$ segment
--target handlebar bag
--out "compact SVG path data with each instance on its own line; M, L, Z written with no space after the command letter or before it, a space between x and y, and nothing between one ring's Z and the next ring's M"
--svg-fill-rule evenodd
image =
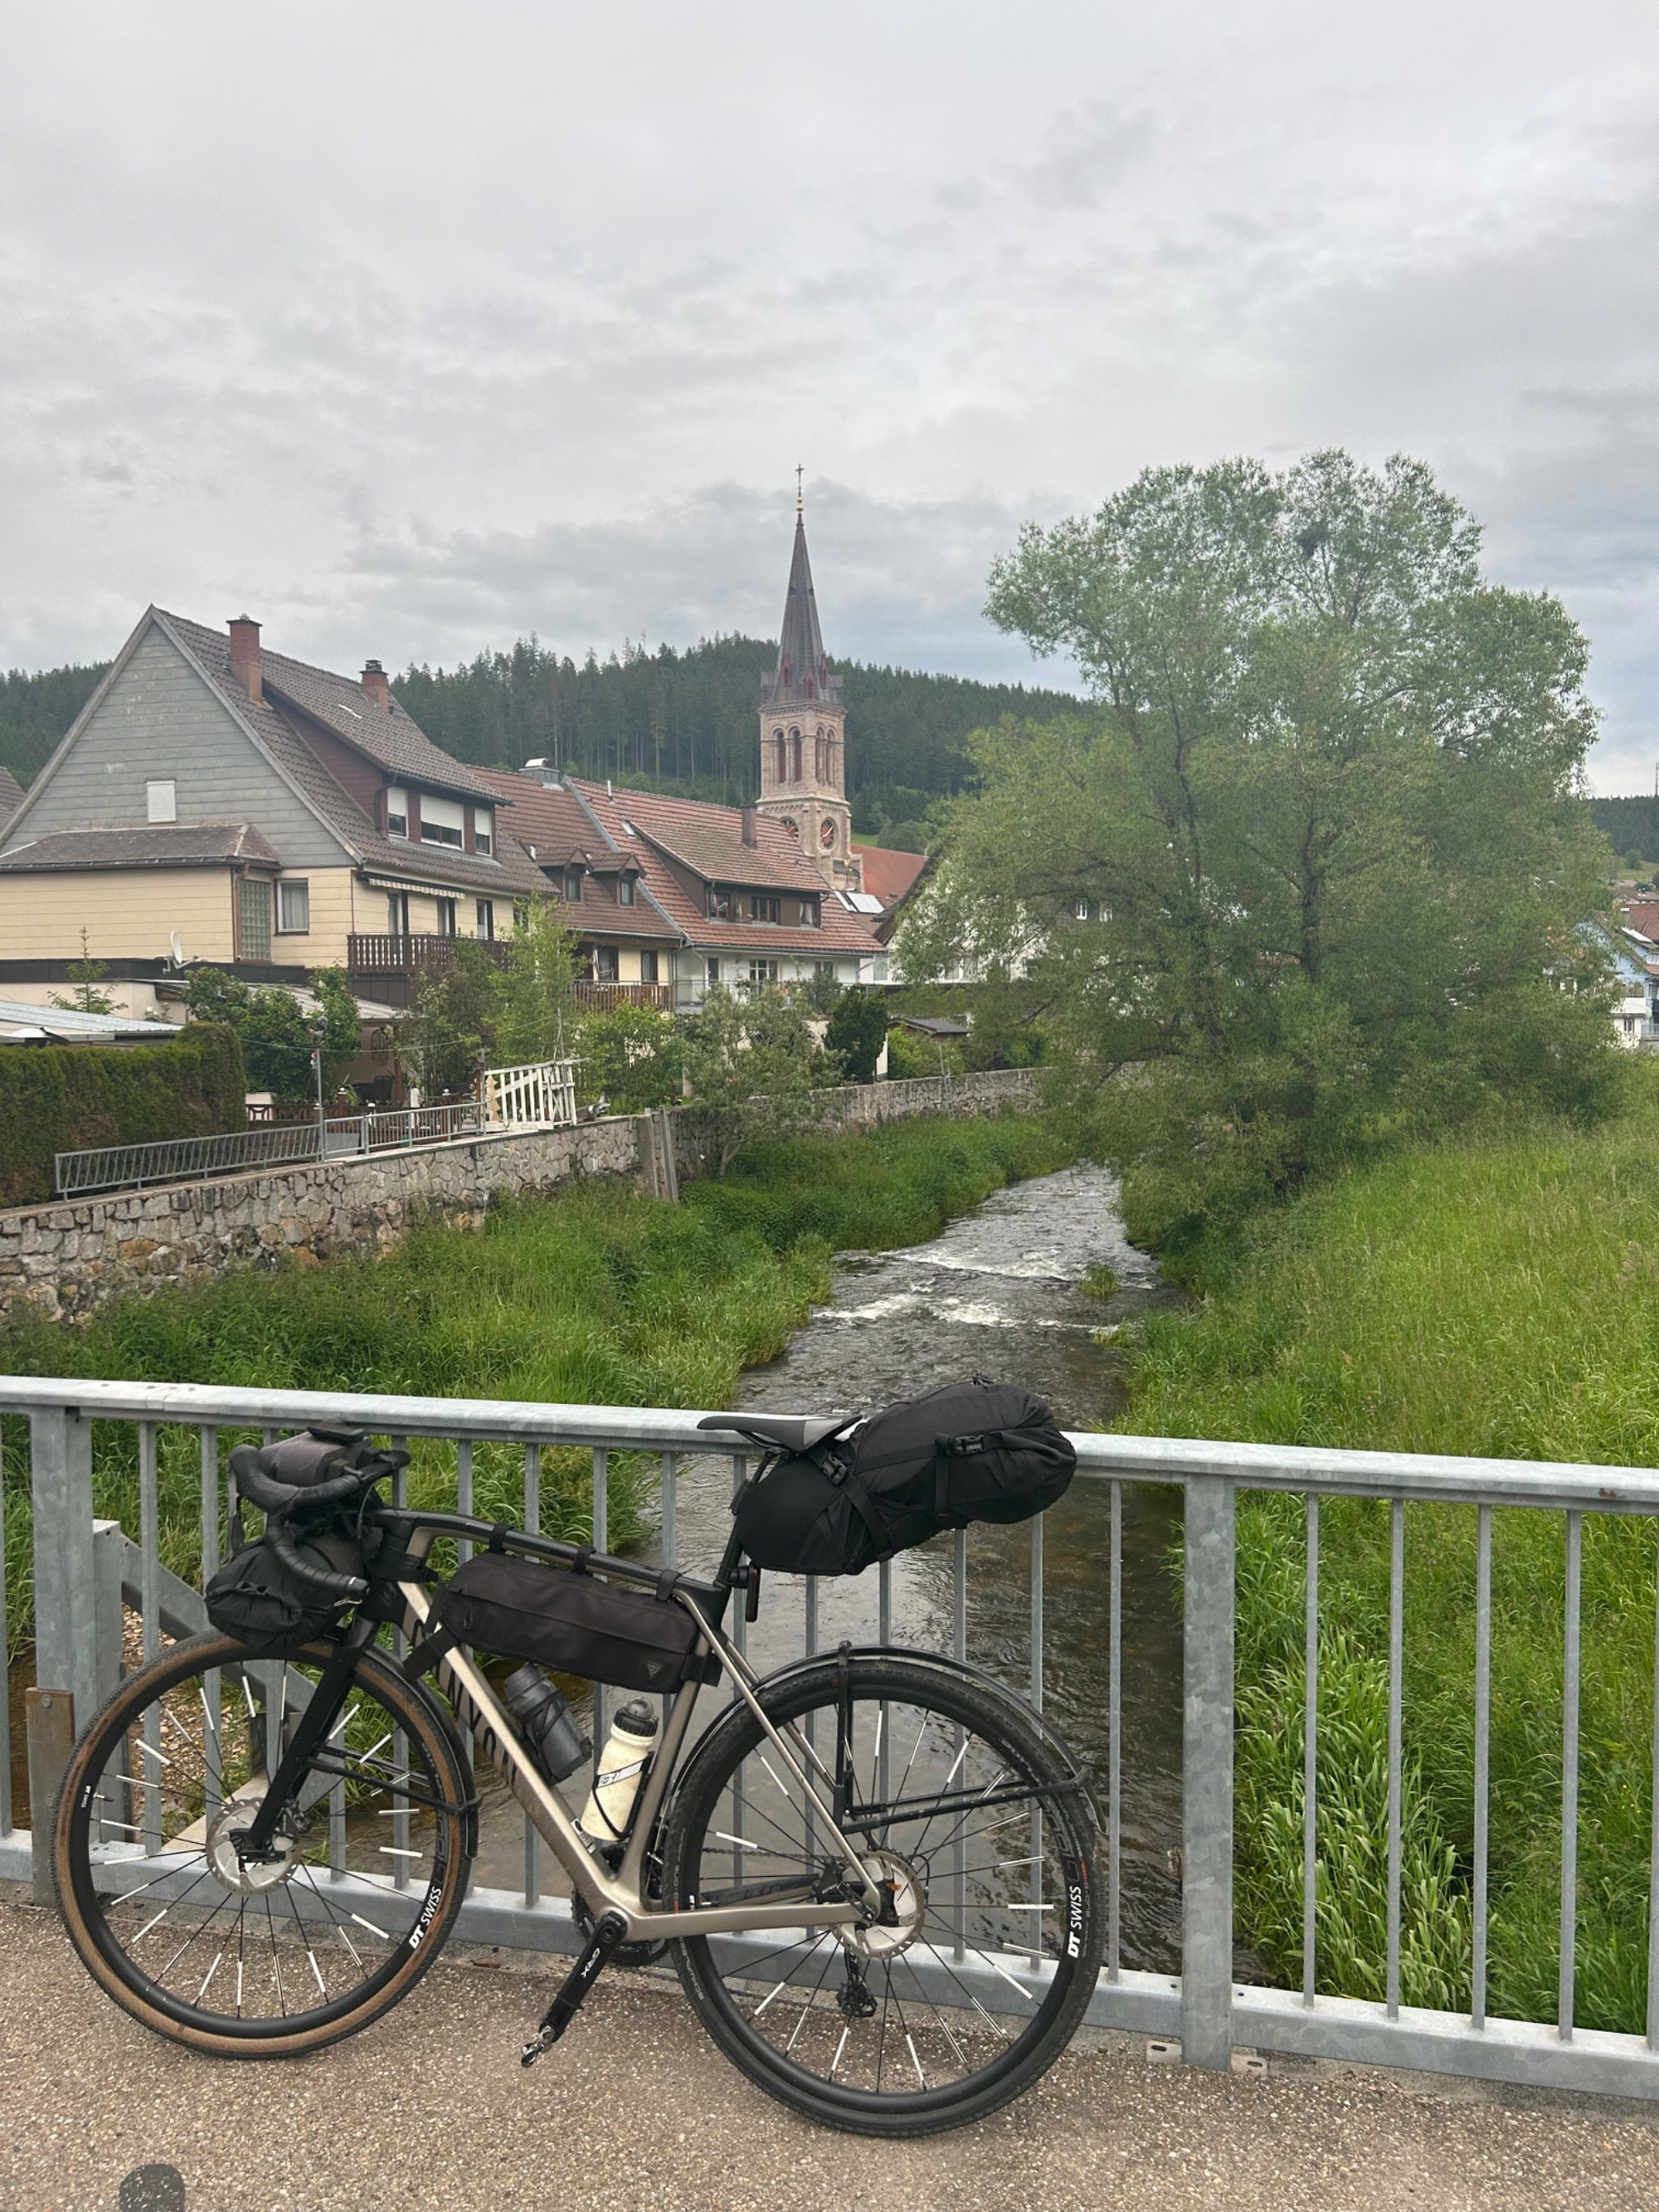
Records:
M975 1382L948 1385L884 1409L842 1438L774 1461L740 1492L732 1506L738 1538L746 1555L763 1570L811 1574L853 1574L944 1531L978 1522L1015 1522L1046 1511L1073 1479L1075 1454L1045 1401L1021 1386Z
M237 1638L257 1652L296 1646L332 1628L342 1607L295 1577L260 1537L240 1548L208 1583L204 1597L209 1621L222 1633ZM362 1577L364 1572L362 1547L351 1534L335 1531L302 1534L289 1529L295 1552L313 1568Z
M621 1589L592 1576L483 1550L460 1565L437 1596L434 1609L440 1623L459 1640L500 1656L533 1661L544 1667L626 1689L665 1692L690 1680L718 1681L720 1664L714 1656L693 1656L699 1632L691 1614L671 1599Z

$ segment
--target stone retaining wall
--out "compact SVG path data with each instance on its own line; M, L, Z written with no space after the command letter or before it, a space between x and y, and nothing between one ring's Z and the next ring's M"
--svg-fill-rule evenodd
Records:
M238 1266L273 1267L283 1258L304 1267L344 1251L386 1252L402 1241L416 1220L434 1215L459 1228L480 1226L491 1199L501 1194L549 1195L576 1177L617 1176L641 1179L649 1159L641 1117L599 1120L569 1129L490 1137L21 1208L0 1211L0 1317L22 1300L58 1318L77 1318L112 1294L216 1276ZM942 1085L933 1079L848 1087L824 1094L823 1127L860 1127L927 1113L977 1115L1035 1103L1030 1075L1015 1070L969 1077ZM672 1115L678 1176L685 1182L702 1172L705 1148L693 1116Z

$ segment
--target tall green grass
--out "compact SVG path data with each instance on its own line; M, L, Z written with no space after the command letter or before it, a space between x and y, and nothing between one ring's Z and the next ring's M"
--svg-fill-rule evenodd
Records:
M908 1121L869 1134L780 1142L738 1158L726 1182L690 1184L678 1207L655 1201L623 1183L579 1185L551 1203L502 1202L491 1208L482 1235L427 1226L387 1257L230 1275L216 1282L109 1302L78 1329L24 1316L0 1331L0 1372L209 1382L250 1387L627 1405L719 1407L731 1401L742 1368L775 1358L828 1288L830 1251L920 1242L1003 1184L1061 1165L1073 1155L1041 1116L1012 1116L979 1122ZM181 1575L199 1571L199 1451L194 1431L162 1430L158 1443L162 1556ZM27 1424L5 1422L4 1497L9 1632L14 1649L32 1634ZM592 1532L587 1455L546 1449L540 1462L544 1530L583 1539ZM108 1422L94 1428L94 1495L99 1512L137 1528L136 1443L131 1425ZM639 1542L653 1519L655 1460L619 1453L610 1462L609 1537L614 1546ZM516 1521L523 1510L523 1460L516 1448L484 1444L475 1450L475 1498L480 1514ZM453 1504L453 1455L434 1444L416 1446L410 1484L416 1502Z
M1163 1434L1653 1466L1659 1443L1659 1108L1645 1102L1622 1121L1590 1132L1551 1125L1417 1150L1339 1177L1200 1263L1197 1310L1149 1316L1139 1332L1128 1429ZM1589 1516L1584 1523L1577 2018L1579 2025L1638 2031L1644 2021L1655 1634L1655 1524ZM1558 1983L1565 1561L1563 1516L1510 1510L1494 1514L1489 2004L1496 2014L1553 2019ZM1468 2004L1476 1528L1473 1508L1407 1508L1402 1994L1408 2003ZM1322 1506L1318 1985L1327 1990L1380 1995L1386 1907L1386 1654L1389 1542L1386 1504L1334 1500ZM1304 1515L1299 1498L1241 1495L1238 1741L1241 1924L1277 1971L1301 1976Z

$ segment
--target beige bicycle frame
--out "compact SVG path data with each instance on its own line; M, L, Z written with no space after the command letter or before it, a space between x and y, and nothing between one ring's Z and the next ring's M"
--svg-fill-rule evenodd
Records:
M652 1907L642 1891L646 1850L689 1730L700 1685L687 1682L676 1692L645 1777L624 1856L614 1874L594 1858L557 1793L532 1765L481 1672L463 1650L453 1646L439 1659L434 1671L463 1723L533 1823L595 1915L611 1909L624 1916L627 1941L670 1940L789 1928L849 1926L868 1917L852 1902L821 1902L806 1896L769 1904L664 1910ZM869 1905L879 1905L875 1880L843 1834L806 1773L809 1763L825 1771L792 1723L781 1733L763 1711L755 1694L759 1681L738 1652L683 1591L675 1594L696 1620L708 1649L716 1653L823 1825L825 1835L864 1879ZM406 1635L417 1642L432 1618L431 1597L424 1585L407 1582L398 1585L406 1607ZM417 1529L410 1551L422 1558L434 1539L434 1531Z

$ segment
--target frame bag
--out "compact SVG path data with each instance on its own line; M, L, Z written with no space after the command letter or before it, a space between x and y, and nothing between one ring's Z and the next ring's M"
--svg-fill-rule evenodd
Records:
M620 1589L582 1571L549 1567L487 1549L461 1565L436 1597L436 1620L454 1638L503 1657L531 1660L548 1668L620 1687L652 1692L670 1692L686 1680L717 1681L720 1665L715 1656L694 1656L692 1648L701 1634L694 1618L664 1589L655 1595Z
M949 1529L978 1522L1015 1522L1043 1512L1066 1492L1075 1468L1075 1454L1043 1400L1019 1386L976 1382L948 1385L893 1406L809 1452L777 1457L740 1492L732 1507L738 1538L746 1555L763 1570L811 1574L851 1574Z

